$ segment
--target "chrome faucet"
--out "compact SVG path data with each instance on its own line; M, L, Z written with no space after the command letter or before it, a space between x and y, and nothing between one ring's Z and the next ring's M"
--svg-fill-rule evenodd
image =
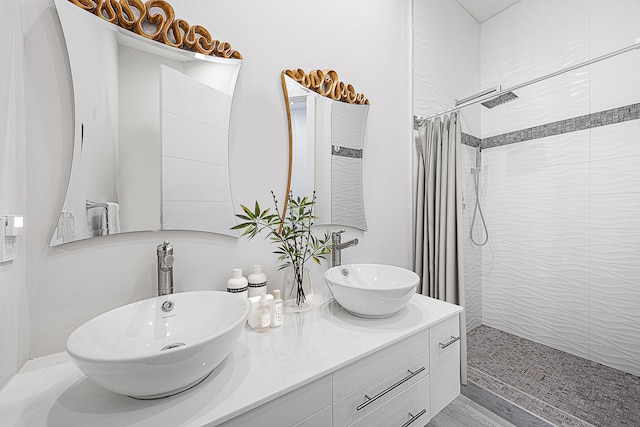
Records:
M337 232L332 232L331 236L332 240L331 257L331 267L341 265L341 250L354 246L358 245L358 239L356 238L346 242L342 243L341 240L341 236L346 230L341 230Z
M173 247L167 239L162 244L157 247L157 262L158 284L158 296L168 295L173 293L173 263L174 265Z

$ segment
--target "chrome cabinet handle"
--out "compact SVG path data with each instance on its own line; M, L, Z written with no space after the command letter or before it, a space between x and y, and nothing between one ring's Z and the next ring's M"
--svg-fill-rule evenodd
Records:
M356 407L357 412L358 411L364 408L406 382L426 369L424 366L413 372L411 370L407 370L410 374L399 381L377 394L373 397L369 397L369 396L365 394L366 401Z
M447 348L448 347L456 342L461 339L461 336L456 337L452 336L451 335L451 340L446 343L439 343L440 348L443 349Z
M410 412L409 415L412 418L401 426L402 427L406 427L413 423L415 421L420 417L426 413L426 409L422 409L418 414L414 415L413 416Z

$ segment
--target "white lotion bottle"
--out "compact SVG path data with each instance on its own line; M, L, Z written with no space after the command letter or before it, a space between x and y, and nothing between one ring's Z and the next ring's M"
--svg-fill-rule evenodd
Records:
M271 299L267 297L267 294L263 294L258 304L257 315L257 320L258 326L256 329L256 331L261 333L266 332L270 329L271 317Z
M248 282L246 278L242 276L242 268L237 268L232 270L232 276L227 282L227 292L233 293L242 297L247 298L248 296Z
M271 322L271 328L281 327L283 323L283 301L281 298L281 290L277 289L273 291L273 295L274 299L272 303Z
M253 265L252 269L252 273L248 277L248 297L260 296L267 293L267 280L266 276L262 271L261 265Z

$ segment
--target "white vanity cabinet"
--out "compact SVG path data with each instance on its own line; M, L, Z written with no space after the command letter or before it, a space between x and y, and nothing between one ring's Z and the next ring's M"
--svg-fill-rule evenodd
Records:
M436 324L430 328L430 345L431 355L430 359L431 373L431 410L434 415L439 412L460 394L460 347L459 316L455 316Z
M319 379L227 422L222 425L226 427L235 426L355 427L424 425L460 393L460 345L458 340L459 316L455 315L362 358Z
M267 426L275 426L318 427L331 426L332 382L331 374L324 377L262 405L223 424L224 427Z
M40 426L95 425L152 427L168 425L186 427L218 426L233 427L354 427L423 426L459 394L460 359L459 316L463 307L415 294L406 308L392 317L381 319L365 319L352 316L332 299L318 300L313 310L299 315L287 315L283 326L262 334L246 327L230 354L209 377L191 389L177 395L153 401L136 400L107 391L84 376L66 354L59 354L29 362L0 393L0 424L21 427Z
M359 425L362 417L370 419L369 414L377 412L380 407L385 406L395 397L404 394L410 386L423 379L428 382L429 368L429 330L424 330L397 343L383 349L335 372L333 376L333 427L346 427L352 425ZM420 398L422 406L418 411L425 409L429 414L429 392ZM405 414L389 425L402 425L404 421L400 422L407 414ZM397 402L403 399L393 399Z

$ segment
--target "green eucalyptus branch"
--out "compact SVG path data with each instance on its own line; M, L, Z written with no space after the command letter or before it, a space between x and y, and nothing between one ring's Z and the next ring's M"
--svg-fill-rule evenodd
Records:
M244 214L235 215L244 222L232 227L233 230L243 230L242 235L252 239L263 231L267 231L267 238L279 245L273 253L277 255L277 261L281 263L279 270L289 267L293 268L296 281L298 285L296 301L299 305L306 299L302 287L304 265L308 260L312 260L318 264L331 252L330 233L326 231L322 238L316 237L311 230L316 218L313 213L316 200L316 194L314 190L312 197L295 197L290 192L287 198L286 217L282 217L275 194L271 191L276 213L271 213L269 208L262 210L256 200L253 210L241 204Z

